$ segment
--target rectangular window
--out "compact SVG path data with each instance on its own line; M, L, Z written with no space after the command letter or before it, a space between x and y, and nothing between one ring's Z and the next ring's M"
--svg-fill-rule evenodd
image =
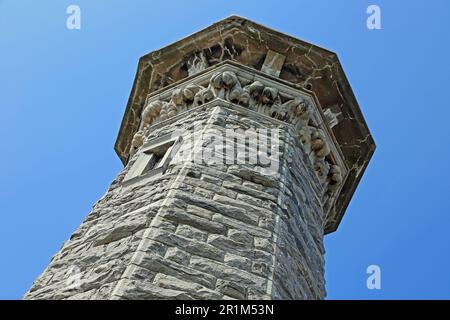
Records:
M142 179L140 178L146 178L163 174L180 146L181 136L174 137L171 135L167 135L153 140L146 143L142 148L137 159L136 160L125 176L123 182L129 184Z

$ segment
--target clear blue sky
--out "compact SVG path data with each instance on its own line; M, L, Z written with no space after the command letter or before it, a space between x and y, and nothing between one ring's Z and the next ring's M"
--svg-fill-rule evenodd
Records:
M273 28L337 52L358 100L378 147L338 230L326 238L326 271L328 298L342 299L349 298L450 298L450 135L448 127L450 116L450 2L445 0L411 1L298 1L122 1L104 0L40 1L0 0L0 135L1 139L0 218L0 299L19 299L48 263L50 258L77 227L122 167L113 147L134 77L139 57L183 37L231 14L238 14ZM366 9L369 4L379 4L382 14L382 30L367 30L366 25ZM382 290L366 289L366 267L372 264L380 265L382 273ZM81 30L66 29L66 9L71 3L81 6Z

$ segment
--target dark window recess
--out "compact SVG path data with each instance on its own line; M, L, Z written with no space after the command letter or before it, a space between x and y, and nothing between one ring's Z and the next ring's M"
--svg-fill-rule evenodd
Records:
M167 148L164 153L157 153L159 154L153 153L151 159L147 165L142 173L143 174L144 174L158 167L158 166L161 162L161 161L164 157L166 151L167 153Z
M175 143L180 141L181 139L179 136L178 138L160 142L148 147L142 151L137 159L124 178L124 182L127 182L129 180L132 182L136 178L143 175L150 176L163 174L167 168L172 158L174 153L176 153L177 147L175 147Z

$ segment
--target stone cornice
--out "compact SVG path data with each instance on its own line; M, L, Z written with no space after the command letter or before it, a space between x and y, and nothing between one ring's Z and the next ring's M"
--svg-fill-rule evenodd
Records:
M161 126L164 122L217 99L228 101L232 105L238 106L265 117L269 117L293 127L304 150L308 155L317 177L325 191L321 196L326 217L325 221L333 221L335 212L334 205L347 174L348 170L339 147L316 98L313 93L262 73L230 61L226 61L205 70L156 92L149 94L142 112L139 118L141 119L138 132L133 136L131 154L135 153L144 143L150 132L157 126Z
M157 93L177 84L180 80L189 79L198 72L226 61L235 61L255 71L266 71L265 61L274 56L282 56L282 60L278 61L278 71L270 74L278 75L280 83L287 83L294 88L305 88L314 93L313 98L319 102L319 107L326 117L349 171L336 204L335 220L329 223L325 228L326 234L336 230L375 149L375 144L340 62L335 53L269 28L239 16L230 16L213 24L206 28L163 48L147 54L140 58L133 86L114 148L124 165L129 161L132 140L140 125L140 117L149 93Z

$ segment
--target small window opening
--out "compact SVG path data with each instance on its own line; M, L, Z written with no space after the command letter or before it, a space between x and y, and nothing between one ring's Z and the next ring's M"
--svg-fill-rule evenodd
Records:
M165 138L163 137L155 139L154 143L143 147L138 157L124 178L124 182L137 180L140 177L148 177L163 174L167 168L171 160L179 147L177 144L181 139L181 137L173 138L174 137Z

